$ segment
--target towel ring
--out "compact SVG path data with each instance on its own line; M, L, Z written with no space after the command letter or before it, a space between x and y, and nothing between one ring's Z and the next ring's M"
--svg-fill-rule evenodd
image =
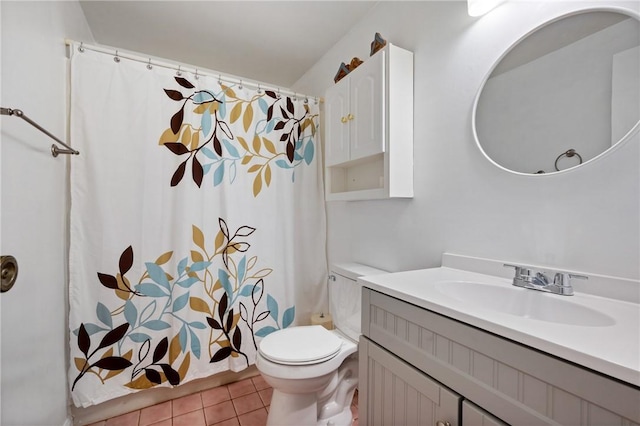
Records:
M571 158L575 156L577 156L579 160L579 164L582 164L583 160L580 154L579 154L574 150L576 149L570 149L565 152L561 153L556 159L554 164L556 171L561 171L558 167L558 161L563 157Z

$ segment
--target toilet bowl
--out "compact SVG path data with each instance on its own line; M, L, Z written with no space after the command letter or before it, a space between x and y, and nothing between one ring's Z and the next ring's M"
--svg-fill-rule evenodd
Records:
M291 327L271 333L260 341L256 361L256 365L266 382L274 389L267 421L268 426L294 425L299 426L309 425L346 426L352 423L351 403L358 381L357 343L360 333L360 287L356 280L359 276L385 273L381 270L358 264L333 265L329 288L330 307L336 328L330 331L319 325Z

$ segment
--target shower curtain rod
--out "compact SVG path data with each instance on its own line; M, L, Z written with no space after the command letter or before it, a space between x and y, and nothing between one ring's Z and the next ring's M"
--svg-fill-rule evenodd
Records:
M0 107L0 115L16 116L24 120L31 125L54 140L59 144L66 148L64 149L60 148L54 144L51 145L51 152L53 157L56 157L60 154L66 154L79 155L80 153L56 137L38 124L32 120L21 111L22 110Z
M169 60L153 58L135 52L125 51L111 47L91 45L69 39L65 39L65 44L72 49L75 46L80 53L88 50L113 56L114 61L118 62L122 59L125 59L140 63L147 64L147 68L150 69L155 66L176 71L176 75L179 76L184 72L193 74L196 79L200 76L204 76L217 77L219 81L233 84L246 85L262 90L271 90L279 94L310 100L317 102L323 103L324 99L317 96L307 95L285 89L266 83L250 80L213 70L200 68L190 65L186 65L178 64Z

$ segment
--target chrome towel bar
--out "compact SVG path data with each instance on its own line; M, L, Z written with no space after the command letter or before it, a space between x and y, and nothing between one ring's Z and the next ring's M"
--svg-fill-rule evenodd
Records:
M53 143L51 147L51 152L54 157L56 157L60 154L66 154L79 155L79 152L63 142L45 129L32 120L27 116L21 110L17 109L6 108L0 107L0 115L16 116L24 120L28 123L48 136L64 147L64 149L60 148Z

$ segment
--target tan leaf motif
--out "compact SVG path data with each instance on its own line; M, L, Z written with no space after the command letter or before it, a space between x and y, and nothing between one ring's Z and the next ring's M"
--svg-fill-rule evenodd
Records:
M237 98L237 97L234 91L229 87L225 85L221 85L221 87L224 91L226 96L229 97L233 98Z
M262 140L264 145L268 152L275 155L277 152L275 146L272 141L271 141L268 139L263 137Z
M218 280L217 279L213 287L212 292L214 292L222 288L222 285L220 281Z
M256 165L252 165L248 170L249 173L253 173L259 171L262 166L261 164L254 164Z
M235 123L240 117L242 113L242 103L238 102L232 109L230 115L230 123Z
M245 151L249 151L249 149L248 145L246 141L243 137L239 136L236 138L237 140Z
M271 169L269 164L268 163L265 167L264 172L264 176L265 182L267 187L269 187L271 182Z
M185 127L183 132L182 134L181 143L186 146L189 146L191 142L191 130L189 127Z
M262 188L262 181L261 174L257 174L254 180L253 185L253 194L255 198L260 192Z
M209 103L204 103L199 105L192 111L197 114L202 114L210 107Z
M202 232L197 226L193 225L192 226L192 236L194 244L195 244L204 251L205 250L204 243L204 236Z
M158 257L155 262L158 265L162 265L168 262L172 256L173 252L174 251L171 251L167 252Z
M206 302L202 299L197 297L190 297L189 300L189 304L192 310L205 313L207 314L211 314L211 312L210 308Z
M74 357L74 363L78 371L82 371L85 366L85 359L77 357Z
M245 165L249 163L253 157L252 155L248 154L244 156L241 162L242 165Z
M253 120L253 108L251 104L249 103L246 108L243 117L243 124L245 132L248 132Z
M204 260L204 258L201 253L197 251L191 250L191 257L194 263L195 262L203 262Z
M223 234L222 230L219 230L216 236L215 243L215 252L216 252L223 246L225 238L224 233Z
M253 143L253 148L255 153L258 154L260 150L261 146L261 139L257 134L254 136Z
M247 271L251 270L255 265L257 262L257 256L252 256L247 262Z
M159 139L159 145L162 145L166 143L174 143L178 141L179 135L178 134L174 134L171 128L167 128L162 134Z
M177 358L181 352L182 349L180 343L179 334L176 334L172 339L170 343L169 350L169 364L173 364L173 363Z
M190 352L187 352L184 359L179 368L178 371L181 381L185 378L189 368L190 364Z
M251 276L251 278L259 279L267 276L273 272L273 269L269 268L263 268Z

